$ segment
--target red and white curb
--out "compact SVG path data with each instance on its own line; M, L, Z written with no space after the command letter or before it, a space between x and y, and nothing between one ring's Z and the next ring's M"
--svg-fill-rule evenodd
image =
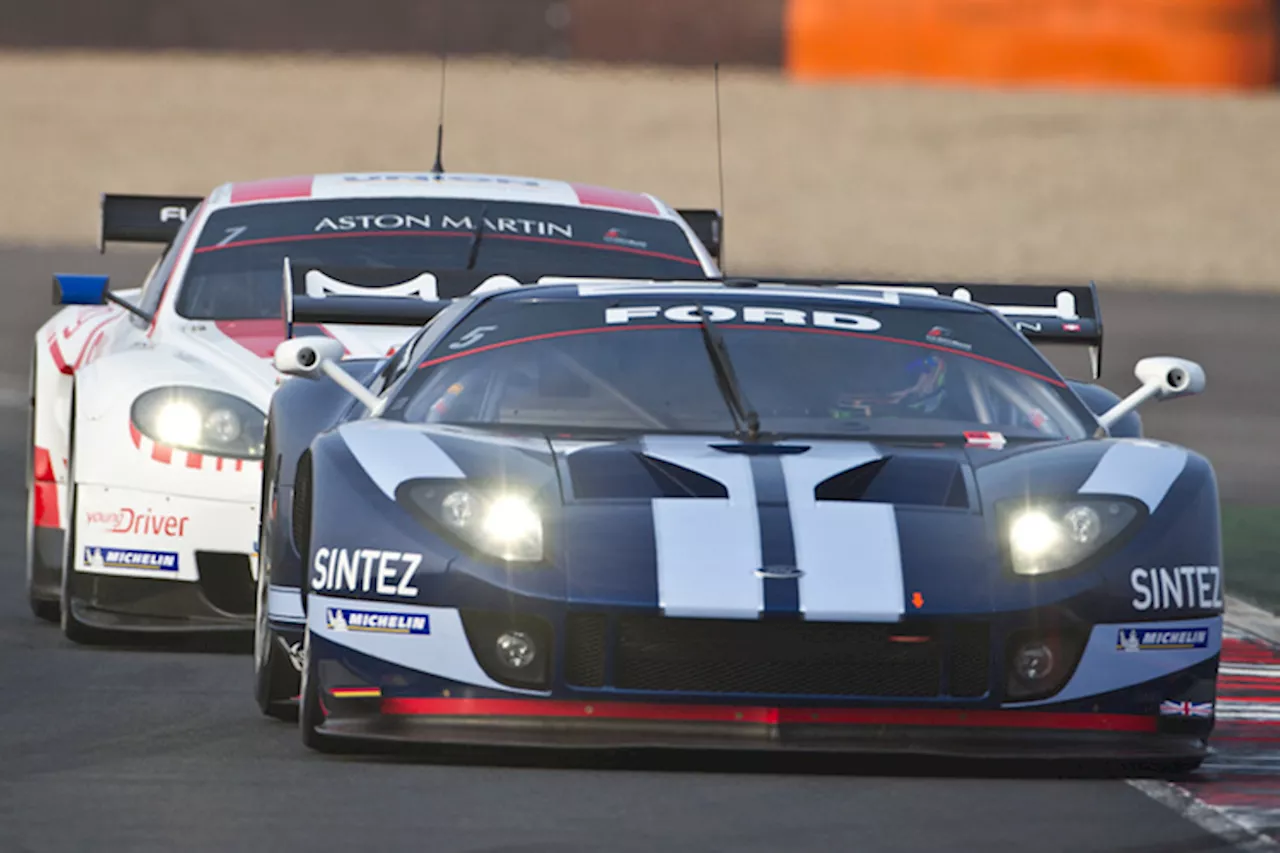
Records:
M1219 674L1218 698L1215 710L1217 721L1211 742L1214 752L1194 776L1176 783L1153 780L1129 780L1129 784L1239 849L1250 851L1280 851L1280 622L1272 615L1230 599Z

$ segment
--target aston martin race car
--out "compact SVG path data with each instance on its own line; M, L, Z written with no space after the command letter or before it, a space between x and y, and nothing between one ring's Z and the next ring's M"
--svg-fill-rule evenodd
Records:
M276 369L293 376L274 397L263 572L273 591L271 625L301 624L302 681L298 715L304 743L321 750L356 741L398 740L462 744L900 751L1128 759L1184 770L1202 761L1212 727L1223 608L1217 484L1209 461L1181 446L1113 434L1142 403L1200 393L1205 375L1196 363L1164 356L1137 363L1138 390L1092 407L1030 341L1102 342L1094 288L967 286L947 290L761 282L565 281L510 285L451 301L392 360L343 360L340 344L316 338L291 339L275 351ZM343 319L342 300L333 299L308 316ZM401 303L384 304L378 322L392 321ZM428 319L421 306L403 305L404 318Z
M61 620L66 635L76 641L100 640L122 632L249 630L255 610L254 579L266 408L278 380L269 358L286 333L281 282L284 259L385 268L412 266L423 271L410 281L369 280L359 292L429 302L464 293L498 273L702 277L715 275L719 217L714 211L676 211L652 196L584 185L516 177L432 172L321 175L221 185L206 198L104 196L100 241L166 242L167 247L138 290L110 292L105 276L56 275L54 300L65 306L36 332L33 357L27 568L31 606L38 616ZM351 355L385 355L414 331L414 327L311 325L293 331L332 337ZM343 292L339 282L307 280L312 298Z

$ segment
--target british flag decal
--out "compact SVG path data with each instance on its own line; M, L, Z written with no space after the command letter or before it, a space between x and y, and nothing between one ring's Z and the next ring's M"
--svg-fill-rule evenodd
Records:
M1199 717L1203 718L1212 717L1214 712L1214 706L1213 702L1199 703L1180 701L1164 700L1160 707L1160 715L1167 716Z

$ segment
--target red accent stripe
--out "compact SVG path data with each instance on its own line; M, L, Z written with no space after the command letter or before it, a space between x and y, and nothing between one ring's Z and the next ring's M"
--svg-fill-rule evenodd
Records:
M186 468L199 469L203 467L203 454L188 451L187 455Z
M469 238L470 234L454 231L401 230L382 232L353 232L297 235L259 238L201 247L194 250L193 255L233 248L315 240L328 240L349 238L405 236ZM507 240L544 243L624 253L669 260L693 266L701 266L699 260L665 253L623 246L605 245L583 241L544 237L486 232L485 240Z
M238 473L243 470L243 459L235 459L235 469Z
M631 211L654 215L660 214L658 208L650 198L642 194L592 185L572 183L571 186L578 198L579 203L587 206L611 208Z
M135 424L130 420L129 425L130 436L135 448L141 448L141 433Z
M33 484L34 518L35 527L46 528L60 528L58 515L57 484L50 482L37 482Z
M718 328L796 332L834 335L882 341L910 346L943 351L955 356L973 359L1017 372L1059 387L1066 387L1064 382L1028 370L987 357L921 342L865 333L831 329L783 327L758 324L716 323ZM696 323L669 323L629 326L617 326L595 327L565 330L524 337L471 348L465 351L422 362L417 369L430 367L452 360L503 347L545 340L590 334L636 330L658 330L681 329L696 331L700 328Z
M33 458L33 476L36 481L45 482L54 482L56 478L53 470L51 456L47 448L35 447Z
M234 342L260 358L271 358L276 348L287 337L285 323L282 319L223 320L214 321L216 328Z
M384 715L505 716L655 720L703 722L738 722L746 724L802 724L944 726L971 728L1059 729L1127 732L1156 732L1158 723L1154 717L1133 715L984 710L970 711L951 709L874 709L784 708L747 706L690 705L609 702L591 703L549 700L495 699L386 698L380 707Z
M311 196L314 176L295 176L237 183L232 186L230 204L297 198L306 198Z
M152 451L152 459L163 464L171 464L172 456L172 447L158 443L154 444Z
M67 375L72 375L74 371L65 359L57 342L56 335L51 335L48 343L51 357L56 367L60 373Z
M223 457L216 457L216 471L223 471Z

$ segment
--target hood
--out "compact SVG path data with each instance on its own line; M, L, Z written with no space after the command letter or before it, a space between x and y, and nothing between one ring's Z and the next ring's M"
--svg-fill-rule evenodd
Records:
M487 431L385 424L344 426L344 438L367 472L390 497L399 483L412 478L451 476L514 485L537 494L546 508L547 550L565 578L565 594L576 604L656 606L669 616L755 619L764 614L802 613L810 620L897 621L910 613L977 612L1034 605L1037 585L1005 581L994 507L998 501L1032 496L1119 495L1143 502L1153 515L1187 465L1186 450L1154 442L1117 440L1042 443L998 450L823 440L751 445L723 437L654 435L610 442L495 435ZM1062 580L1061 596L1087 588L1094 580L1078 575Z
M255 320L205 321L185 321L170 325L156 338L159 345L172 347L178 360L188 362L198 367L201 377L208 380L218 379L260 407L264 407L281 378L271 362L276 346L285 339L285 326L281 320L260 319ZM418 327L316 326L297 325L294 329L294 337L319 333L342 341L349 357L383 357L403 343Z

